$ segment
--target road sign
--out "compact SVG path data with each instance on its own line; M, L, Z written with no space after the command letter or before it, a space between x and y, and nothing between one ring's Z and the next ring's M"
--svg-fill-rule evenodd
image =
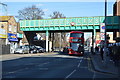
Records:
M105 30L105 23L101 23L100 26L100 32L103 32L104 34Z
M73 22L70 23L72 27L73 26L76 24Z
M101 40L105 40L105 33L100 33L100 38Z

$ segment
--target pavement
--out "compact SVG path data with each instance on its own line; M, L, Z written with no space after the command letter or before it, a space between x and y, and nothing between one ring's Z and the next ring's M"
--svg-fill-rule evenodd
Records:
M91 61L92 61L94 68L94 70L98 72L102 72L102 73L108 73L108 74L118 75L120 77L120 64L119 64L119 66L115 66L114 62L113 61L110 61L110 59L109 56L106 56L104 55L105 61L103 63L100 54L97 53L97 54L94 54L94 55L92 54L90 56L91 57ZM120 63L120 62L119 62Z
M37 56L45 55L58 54L54 52L50 52L48 53L40 53L28 54L8 54L0 55L0 61L11 60L12 59L16 59L24 57Z

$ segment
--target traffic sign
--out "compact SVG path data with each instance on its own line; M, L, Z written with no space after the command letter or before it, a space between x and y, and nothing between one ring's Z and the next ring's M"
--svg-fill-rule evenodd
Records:
M72 27L73 26L76 24L73 22L70 23Z
M105 32L105 23L101 23L100 26L100 32Z
M105 33L100 33L100 38L101 40L105 40Z

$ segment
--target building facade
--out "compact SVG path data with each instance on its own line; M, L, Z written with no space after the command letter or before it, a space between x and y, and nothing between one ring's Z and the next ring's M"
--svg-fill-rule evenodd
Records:
M116 0L115 4L113 6L113 15L116 16L120 16L120 0Z
M18 25L14 17L12 16L0 16L0 43L3 45L9 45L10 47L10 53L14 53L15 49L19 44L20 41L23 37L23 35L17 32L19 31L17 31Z
M113 6L113 15L116 16L120 16L120 0L116 0L115 4ZM120 28L116 34L115 32L115 37L120 37Z

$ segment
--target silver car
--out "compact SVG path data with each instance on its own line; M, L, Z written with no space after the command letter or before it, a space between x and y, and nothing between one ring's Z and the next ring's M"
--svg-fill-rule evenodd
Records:
M23 46L21 46L17 48L16 49L14 53L23 53L24 54L25 53L29 53L29 47Z

